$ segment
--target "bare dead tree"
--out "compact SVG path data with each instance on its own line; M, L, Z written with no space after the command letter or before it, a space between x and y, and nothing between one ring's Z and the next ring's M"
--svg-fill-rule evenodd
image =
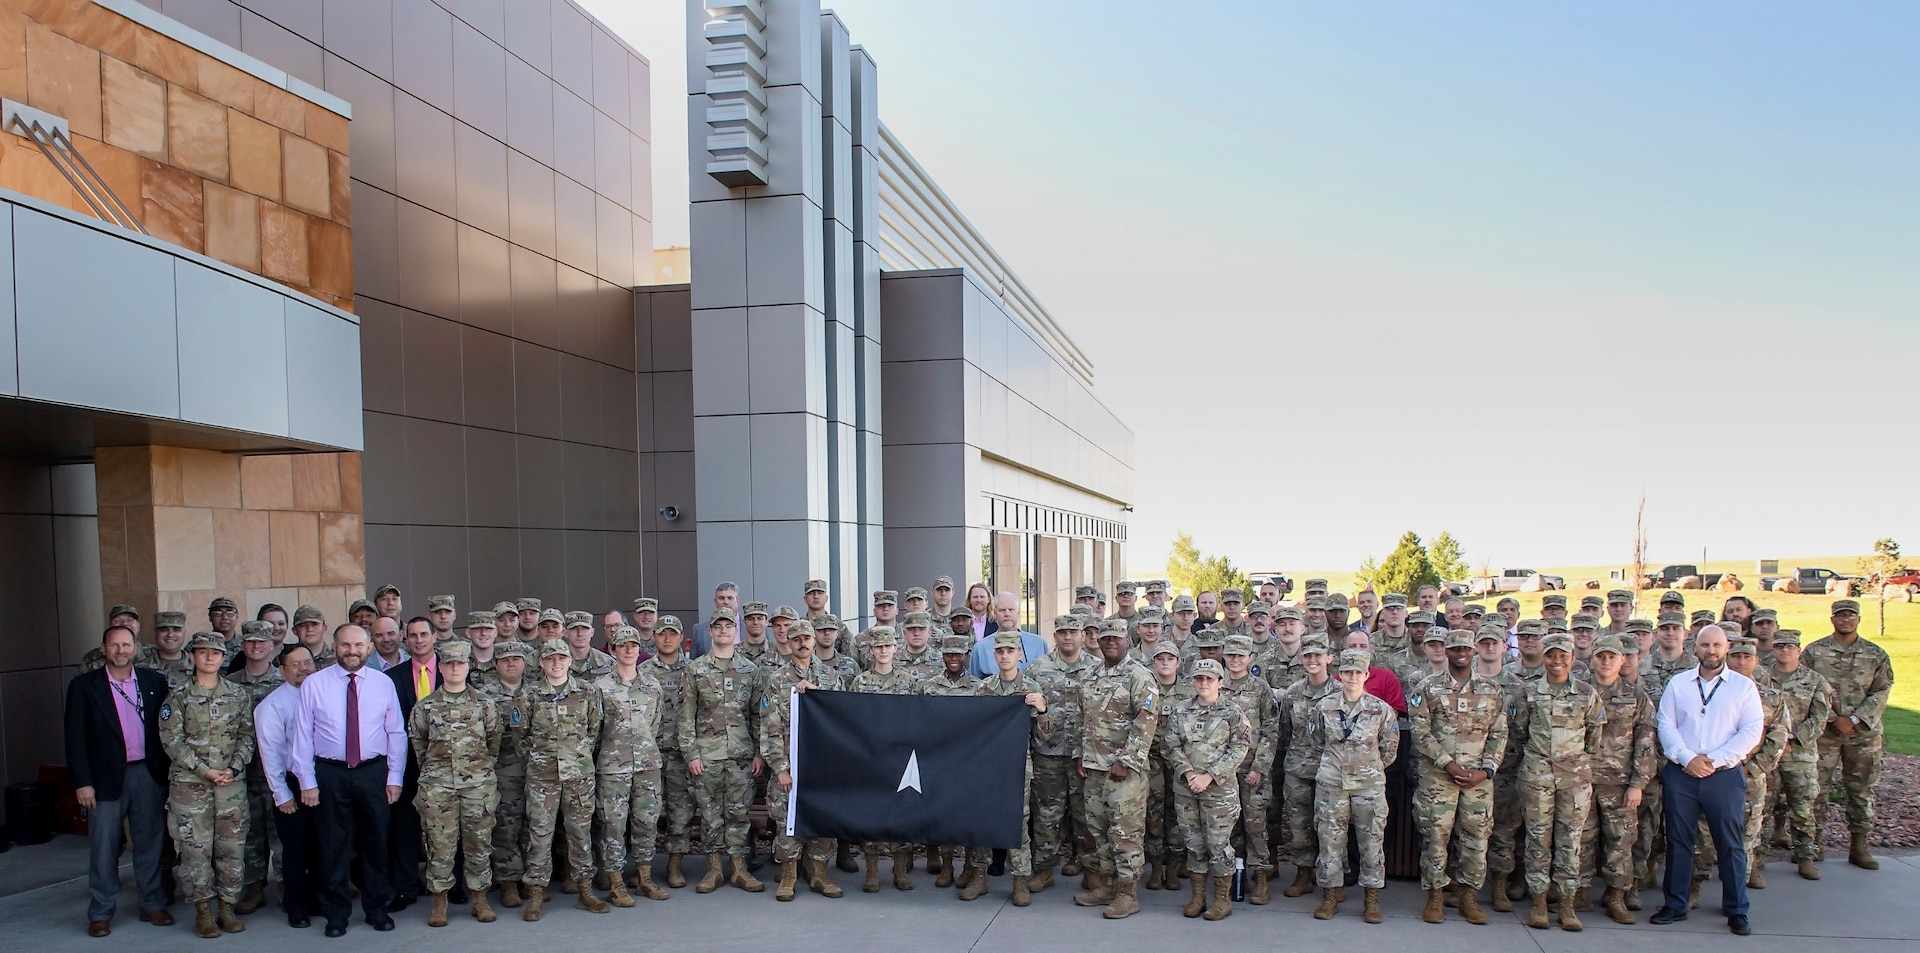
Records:
M1643 487L1637 506L1633 550L1632 577L1636 590L1645 578L1645 568L1647 549L1647 538L1644 526L1644 514L1646 503L1646 494Z

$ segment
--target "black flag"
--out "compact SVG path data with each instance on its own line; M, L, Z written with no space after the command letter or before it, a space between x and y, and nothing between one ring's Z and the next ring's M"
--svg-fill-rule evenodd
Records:
M805 837L1017 848L1021 841L1030 715L1020 696L939 697L820 691L798 693L791 804L793 833Z

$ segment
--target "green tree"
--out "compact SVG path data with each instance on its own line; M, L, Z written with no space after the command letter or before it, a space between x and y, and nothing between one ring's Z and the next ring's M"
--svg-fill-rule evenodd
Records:
M1898 573L1902 566L1902 557L1900 544L1892 538L1881 538L1874 543L1874 555L1859 560L1859 570L1874 588L1874 592L1879 608L1879 636L1885 638L1886 579Z
M1449 581L1464 581L1470 574L1470 568L1462 545L1448 530L1442 530L1428 547L1428 552L1434 571L1443 579Z
M1379 567L1374 557L1370 554L1362 562L1355 574L1357 584L1364 588L1372 588L1375 580L1379 574Z
M1373 589L1383 593L1394 592L1412 594L1422 585L1430 584L1438 586L1442 581L1426 548L1416 533L1409 531L1403 534L1395 548L1381 564L1373 580Z
M1167 562L1167 577L1175 589L1185 589L1195 594L1207 590L1218 591L1226 587L1250 588L1248 577L1223 556L1207 556L1198 548L1190 534L1183 531L1176 534Z

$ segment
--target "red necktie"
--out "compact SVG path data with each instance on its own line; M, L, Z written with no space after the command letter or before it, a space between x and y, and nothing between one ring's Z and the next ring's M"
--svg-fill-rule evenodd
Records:
M348 674L349 681L346 695L345 738L345 760L349 768L357 767L361 759L357 682L357 674Z

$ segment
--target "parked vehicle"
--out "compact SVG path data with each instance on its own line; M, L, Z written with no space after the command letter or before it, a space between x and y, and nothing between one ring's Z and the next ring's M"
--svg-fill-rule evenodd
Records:
M1920 570L1909 568L1903 568L1887 577L1886 584L1904 587L1910 596L1920 596Z
M1670 589L1678 585L1679 580L1690 576L1699 578L1703 589L1711 589L1717 586L1723 574L1717 573L1702 574L1697 565L1692 564L1671 564L1663 567L1656 572L1648 574L1650 588Z
M1509 568L1491 574L1469 577L1468 590L1474 595L1527 591L1540 591L1566 589L1565 578L1555 575L1541 574L1532 569L1522 568Z
M1859 576L1842 574L1823 567L1797 567L1791 576L1763 577L1761 581L1763 588L1768 591L1777 591L1782 583L1790 579L1796 584L1799 592L1806 593L1824 593L1828 591L1829 584L1837 580L1848 583L1848 594L1852 594L1853 589L1864 580Z
M1255 589L1264 584L1271 583L1279 589L1280 595L1284 599L1293 589L1295 583L1282 572L1252 572L1248 577L1251 584Z

